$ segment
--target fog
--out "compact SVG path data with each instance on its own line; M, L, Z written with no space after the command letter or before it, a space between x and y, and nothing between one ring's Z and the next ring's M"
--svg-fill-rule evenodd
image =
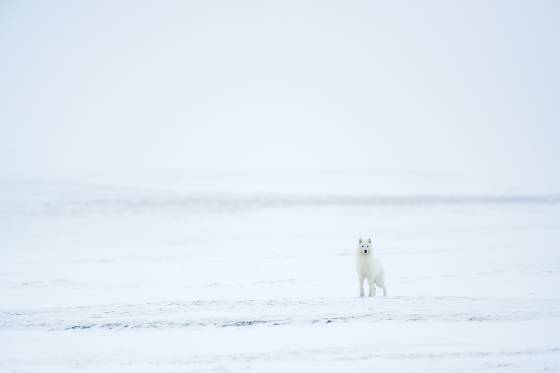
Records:
M244 371L287 372L458 372L560 372L560 294L554 285L560 283L560 216L559 129L560 1L465 0L461 1L236 1L0 0L0 347L0 371L19 372L159 372ZM367 253L356 245L369 237ZM367 296L360 297L367 273Z
M560 113L558 109L560 8L557 2L483 1L446 2L366 1L313 2L203 1L119 2L107 1L1 1L0 6L0 176L4 179L94 180L101 183L117 178L133 184L139 175L145 179L207 174L251 176L256 184L265 175L284 175L286 181L297 176L343 171L366 175L382 185L387 175L424 175L423 190L450 188L441 180L452 180L455 186L467 183L480 193L556 193L560 186L557 168ZM415 178L406 176L409 192L416 192Z

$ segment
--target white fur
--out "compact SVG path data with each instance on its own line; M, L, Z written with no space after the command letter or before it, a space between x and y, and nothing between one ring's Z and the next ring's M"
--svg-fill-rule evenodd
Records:
M359 239L356 256L356 265L358 276L360 296L364 297L364 280L367 279L369 286L369 297L375 296L375 285L383 289L383 295L387 296L387 290L385 284L385 275L383 266L379 258L376 257L373 252L373 247L371 239L366 240Z

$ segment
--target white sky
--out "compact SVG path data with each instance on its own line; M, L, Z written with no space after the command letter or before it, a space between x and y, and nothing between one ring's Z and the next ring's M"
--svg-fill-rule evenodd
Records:
M455 174L479 181L490 190L499 183L506 190L559 192L560 186L558 167L560 130L559 98L560 72L560 2L554 1L161 1L2 1L0 8L0 176L99 175L115 173L187 173L193 171L242 172L333 169L374 173L378 170L409 170Z

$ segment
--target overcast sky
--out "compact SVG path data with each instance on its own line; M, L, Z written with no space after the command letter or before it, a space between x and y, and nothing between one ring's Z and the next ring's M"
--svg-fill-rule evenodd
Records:
M0 6L0 174L7 176L98 175L114 173L186 173L194 171L228 172L345 169L373 172L377 170L409 170L458 174L488 183L523 184L528 189L560 191L558 166L560 135L559 93L560 77L560 1L212 1L0 1Z

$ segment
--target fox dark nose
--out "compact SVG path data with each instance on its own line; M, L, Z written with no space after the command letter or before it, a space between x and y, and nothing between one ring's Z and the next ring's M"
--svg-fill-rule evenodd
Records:
M368 252L367 248L365 251L364 249L364 253L367 254Z

